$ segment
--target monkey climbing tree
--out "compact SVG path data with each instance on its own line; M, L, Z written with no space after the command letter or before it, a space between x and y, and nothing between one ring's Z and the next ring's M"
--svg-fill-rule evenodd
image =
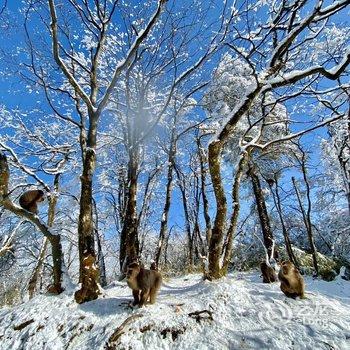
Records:
M50 289L50 292L57 294L61 293L63 291L62 282L62 276L63 254L60 235L52 233L47 225L41 221L41 220L37 215L22 208L13 203L9 195L9 186L10 172L6 155L0 152L0 206L3 206L7 210L20 217L26 219L37 227L43 235L47 238L51 245L52 250L53 270L53 284Z

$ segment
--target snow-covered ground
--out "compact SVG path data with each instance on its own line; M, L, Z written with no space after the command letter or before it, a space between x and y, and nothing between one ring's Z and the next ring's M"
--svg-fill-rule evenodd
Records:
M157 304L135 309L129 308L128 303L131 299L131 292L125 283L121 282L107 288L103 296L97 300L79 306L74 302L72 292L57 296L41 295L26 303L15 307L0 310L0 349L12 350L21 349L123 349L278 349L350 349L350 282L339 279L332 282L328 282L307 278L307 299L299 300L288 299L280 292L279 283L271 284L263 284L257 273L233 274L217 282L202 281L200 275L190 275L165 281L158 299ZM108 340L124 321L121 331L114 337L115 341L107 345ZM203 310L209 310L198 317L190 317L189 313Z

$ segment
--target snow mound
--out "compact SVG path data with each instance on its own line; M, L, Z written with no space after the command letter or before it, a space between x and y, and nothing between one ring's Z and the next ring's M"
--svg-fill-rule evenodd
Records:
M0 349L32 349L152 349L337 349L350 349L350 283L341 279L328 282L306 278L307 299L299 300L288 299L280 291L279 284L262 284L257 272L256 273L234 274L216 282L202 281L200 275L190 275L165 281L156 304L134 309L129 306L131 292L125 283L115 283L104 291L104 295L97 300L81 305L75 304L72 292L56 296L39 295L27 303L15 307L0 309Z

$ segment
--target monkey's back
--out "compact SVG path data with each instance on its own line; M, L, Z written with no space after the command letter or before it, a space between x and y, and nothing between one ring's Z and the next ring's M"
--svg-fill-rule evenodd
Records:
M162 277L160 273L158 271L146 269L141 269L140 272L137 277L138 285L141 286L145 286L143 287L147 289L156 288L157 290L160 288L162 281Z
M43 191L39 190L30 190L28 191L27 191L22 194L19 199L19 203L22 207L30 205L34 203L43 196Z
M286 295L286 292L290 294L295 294L295 296L299 296L303 298L304 297L305 285L304 280L300 273L295 268L293 264L293 268L289 269L287 274L283 273L282 268L279 272L278 277L281 282L281 289Z
M300 273L297 271L293 271L293 278L292 278L290 283L292 288L301 294L304 294L305 285L304 280Z

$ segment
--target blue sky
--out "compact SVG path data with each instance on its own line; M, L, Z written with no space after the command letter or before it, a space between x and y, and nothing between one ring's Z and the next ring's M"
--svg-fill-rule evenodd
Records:
M16 73L16 63L23 61L23 54L18 52L16 48L25 46L25 38L23 30L23 17L19 15L13 16L18 19L11 24L10 30L2 29L0 47L9 54L3 58L0 52L1 65L2 67L0 78L0 104L4 104L10 109L17 108L22 111L31 110L40 107L44 111L51 112L45 100L43 92L40 88L35 92L30 94L25 84ZM175 189L171 210L170 222L169 226L175 225L179 225L183 226L183 212L180 192ZM303 137L303 142L311 148L319 136L325 136L325 130L320 129L308 135ZM337 24L341 26L349 24L349 9L346 14L345 10L342 15L338 17ZM21 6L22 1L9 1L8 6L12 13L15 14ZM315 151L312 155L311 160L312 164L317 165L320 161L320 155L315 147ZM247 202L243 208L243 212L248 210L251 204ZM295 131L301 126L293 126ZM214 59L211 66L213 66L217 63ZM230 188L228 188L228 198L230 195ZM6 75L7 71L11 74ZM287 102L292 104L294 102Z

